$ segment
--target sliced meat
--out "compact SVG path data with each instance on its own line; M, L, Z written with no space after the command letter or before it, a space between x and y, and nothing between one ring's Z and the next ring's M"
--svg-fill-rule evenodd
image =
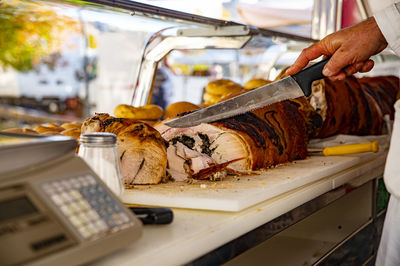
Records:
M232 171L238 173L263 168L297 159L303 159L307 156L306 144L308 139L307 134L306 117L300 107L302 101L298 102L294 101L286 101L278 103L240 115L208 124L203 124L188 128L170 128L162 123L155 126L168 143L168 170L171 174L179 172L181 177L184 171L188 177L197 178L203 178L216 172L222 170Z
M106 114L97 114L86 120L82 126L82 134L93 132L107 132L114 133L117 137L118 150L121 161L122 173L125 183L129 185L138 184L158 184L166 174L167 156L166 144L158 131L145 123L133 119L121 118L115 118Z

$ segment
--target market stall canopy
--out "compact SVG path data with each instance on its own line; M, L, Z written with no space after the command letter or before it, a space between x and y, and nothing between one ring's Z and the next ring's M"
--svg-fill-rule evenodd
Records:
M276 27L299 24L310 24L312 17L312 5L306 4L311 1L288 1L293 3L289 6L283 6L281 5L277 6L271 3L264 3L264 2L253 4L239 4L237 8L239 14L241 18L245 23L249 25L254 26L261 28L269 28Z

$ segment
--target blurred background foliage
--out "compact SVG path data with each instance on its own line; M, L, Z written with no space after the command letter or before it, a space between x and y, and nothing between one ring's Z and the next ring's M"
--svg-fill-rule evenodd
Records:
M0 65L3 69L11 67L18 71L27 72L33 69L40 63L46 63L51 69L54 64L53 59L58 58L53 54L57 54L61 48L65 34L80 31L80 26L77 20L65 15L61 14L53 7L48 5L44 5L39 2L32 2L28 3L17 0L0 0Z

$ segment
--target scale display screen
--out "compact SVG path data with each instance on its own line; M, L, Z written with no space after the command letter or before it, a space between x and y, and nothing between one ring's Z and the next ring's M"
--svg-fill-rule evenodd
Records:
M12 199L9 199L5 201L0 202L0 223L7 220L34 213L35 213L39 212L29 199L25 196L16 198Z

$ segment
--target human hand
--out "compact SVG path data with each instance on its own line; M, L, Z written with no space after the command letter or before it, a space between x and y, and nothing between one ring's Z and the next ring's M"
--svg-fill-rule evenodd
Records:
M310 61L319 57L322 55L331 57L328 63L324 66L323 74L333 80L342 79L357 72L368 72L373 68L374 62L370 59L370 56L377 54L383 50L387 45L386 40L382 34L374 18L372 17L364 21L351 27L338 31L327 36L320 41L303 50L293 65L287 69L286 74L293 75L297 73L307 65Z

